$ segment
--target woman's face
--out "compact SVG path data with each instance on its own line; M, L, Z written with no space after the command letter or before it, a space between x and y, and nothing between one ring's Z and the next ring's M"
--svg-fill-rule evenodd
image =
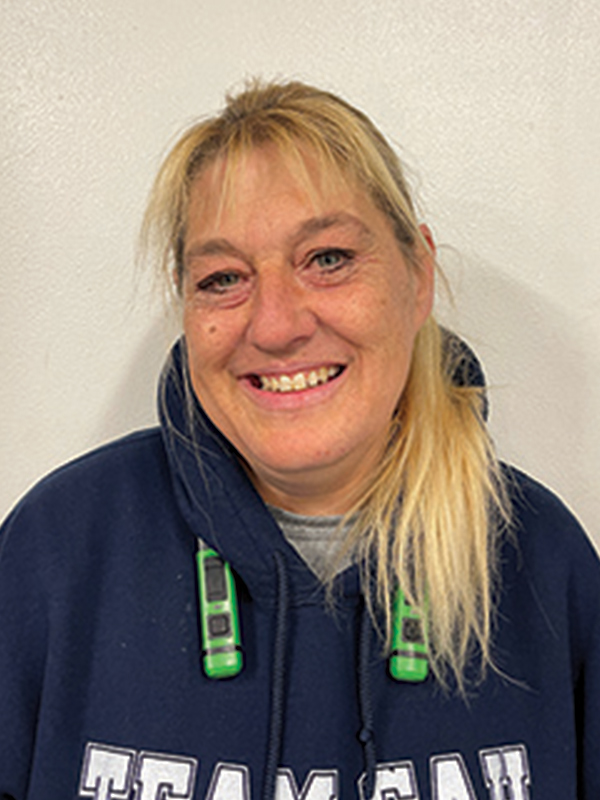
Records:
M345 512L369 480L385 449L389 423L406 382L415 335L430 312L433 289L433 260L423 251L418 264L407 264L386 218L352 182L319 180L315 159L305 158L310 183L298 179L272 145L253 150L236 169L224 203L222 198L223 162L219 160L205 170L192 185L184 253L184 325L193 387L206 413L247 462L256 487L267 502L308 514Z

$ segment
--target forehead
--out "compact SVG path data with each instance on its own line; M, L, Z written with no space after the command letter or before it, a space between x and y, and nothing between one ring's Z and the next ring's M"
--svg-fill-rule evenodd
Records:
M194 178L190 188L188 212L188 224L202 221L207 224L232 218L252 210L257 216L261 210L260 197L267 194L271 197L279 195L284 200L294 199L300 204L312 207L313 212L320 214L337 205L352 203L373 207L369 195L350 172L341 168L331 160L306 148L298 147L286 152L272 143L245 152L219 156Z

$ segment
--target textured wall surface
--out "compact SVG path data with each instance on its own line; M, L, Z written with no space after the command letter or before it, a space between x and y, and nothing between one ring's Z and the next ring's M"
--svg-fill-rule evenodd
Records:
M441 297L441 315L469 339L482 357L491 386L492 426L501 454L551 485L577 513L600 545L600 47L600 4L584 0L429 0L425 3L405 0L218 0L0 0L0 231L1 257L0 330L3 379L0 385L0 517L38 476L70 457L130 429L153 422L155 378L174 331L152 289L150 278L133 270L136 234L150 181L167 144L195 116L219 108L224 91L251 75L298 77L338 91L366 110L395 142L410 168L423 210L441 247L441 260L454 288L454 307Z

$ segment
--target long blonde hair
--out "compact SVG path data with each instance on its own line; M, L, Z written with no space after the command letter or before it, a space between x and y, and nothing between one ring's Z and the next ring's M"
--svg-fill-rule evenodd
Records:
M461 353L449 345L432 316L417 334L408 381L391 424L386 455L371 483L353 509L344 549L352 550L361 564L365 597L375 619L381 619L385 644L390 645L392 629L391 599L399 584L410 602L426 620L430 662L442 683L451 672L462 691L467 662L476 650L482 667L493 663L491 647L497 577L497 554L500 537L511 516L501 473L483 418L483 400L480 388L458 384L455 378ZM155 250L166 277L180 287L183 271L182 256L190 188L197 176L219 157L226 155L229 174L251 149L271 143L298 165L307 150L316 155L323 169L357 182L390 220L402 251L417 269L417 250L428 246L421 232L401 164L389 144L366 115L333 94L297 82L265 84L255 81L235 96L228 96L225 109L218 116L196 123L179 140L165 160L156 179L146 213L142 235L145 248Z

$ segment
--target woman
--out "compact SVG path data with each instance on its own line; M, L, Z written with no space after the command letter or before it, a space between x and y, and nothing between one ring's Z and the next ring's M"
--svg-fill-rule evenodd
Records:
M522 474L498 465L484 423L485 402L464 347L438 327L431 314L436 253L428 229L418 223L400 166L391 148L367 117L335 96L298 83L249 86L216 117L192 127L169 154L156 181L145 223L145 243L159 248L161 263L182 304L184 337L173 349L160 386L161 429L140 432L70 464L41 483L8 519L1 541L0 793L15 800L52 800L65 797L122 798L402 798L599 797L596 750L599 739L600 587L597 559L577 524L556 498Z

